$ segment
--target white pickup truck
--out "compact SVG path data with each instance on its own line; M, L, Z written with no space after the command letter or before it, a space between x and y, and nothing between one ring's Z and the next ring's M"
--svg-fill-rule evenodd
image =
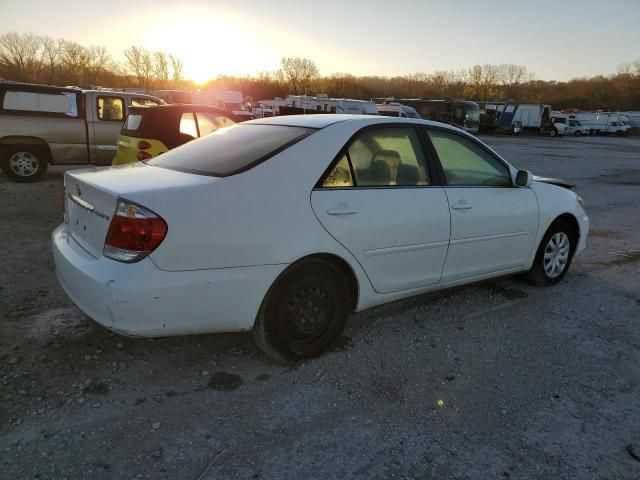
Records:
M41 178L46 172L49 164L84 164L109 165L116 153L116 145L121 127L130 106L162 104L163 101L155 97L138 93L107 90L85 90L0 81L0 168L10 178L19 182L33 182Z

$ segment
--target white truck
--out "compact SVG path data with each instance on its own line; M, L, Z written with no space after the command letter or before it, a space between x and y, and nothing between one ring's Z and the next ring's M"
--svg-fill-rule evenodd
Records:
M583 126L589 129L589 134L597 135L600 134L606 135L613 134L620 136L626 136L631 128L627 123L627 117L616 112L608 112L599 111L595 112L580 112L563 114L559 112L552 112L553 115L566 118L567 121L572 120L578 121Z
M331 98L324 94L317 94L316 96L296 95L289 95L284 98L277 97L272 100L259 100L260 104L272 110L277 115L292 114L333 113L358 114L365 115L378 115L376 104L372 101L338 98Z

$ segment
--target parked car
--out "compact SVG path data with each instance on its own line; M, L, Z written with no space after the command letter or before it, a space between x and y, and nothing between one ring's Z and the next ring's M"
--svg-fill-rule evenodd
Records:
M590 131L589 127L584 125L578 120L571 120L571 119L566 122L566 126L565 133L567 135L572 135L572 134L576 136L589 135Z
M116 141L123 121L130 107L137 105L161 104L163 100L139 93L101 90L81 90L77 88L64 88L2 81L0 85L0 167L9 178L21 182L35 182L46 173L49 164L85 164L106 165L110 164L116 151Z
M234 125L143 163L102 170L73 170L65 173L65 221L51 235L58 279L70 298L97 323L122 334L144 337L253 330L258 346L280 362L315 356L328 349L342 332L348 313L423 293L507 274L524 273L537 285L553 285L564 277L574 256L585 248L589 222L580 197L557 180L537 179L528 171L517 170L484 143L462 130L436 122L399 118L327 114L267 118Z
M176 147L202 136L207 135L217 130L234 124L225 111L217 108L203 105L185 104L173 104L148 107L132 107L121 129L117 144L117 153L111 165L118 165L147 160Z

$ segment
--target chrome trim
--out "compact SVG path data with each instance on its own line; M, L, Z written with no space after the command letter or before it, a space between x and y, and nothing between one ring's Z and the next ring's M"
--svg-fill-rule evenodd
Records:
M95 207L91 204L78 196L72 193L69 193L69 198L75 203L81 207L89 211L94 211Z
M107 151L117 151L117 146L115 145L96 145L96 149L98 150Z

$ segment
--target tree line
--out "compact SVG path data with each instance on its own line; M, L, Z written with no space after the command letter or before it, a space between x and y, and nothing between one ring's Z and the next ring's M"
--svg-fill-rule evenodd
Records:
M298 57L284 57L276 71L260 72L254 76L242 77L222 75L205 83L201 88L219 88L241 91L246 96L256 100L285 96L290 93L313 95L323 92L330 96L360 99L383 98L463 98L478 101L500 101L511 100L522 103L547 103L556 108L576 107L585 110L640 110L640 60L621 65L615 74L573 79L565 82L538 80L525 66L512 64L492 65L475 65L466 69L420 73L390 77L384 76L358 76L348 73L336 73L322 77L314 60ZM0 35L0 77L10 80L58 85L129 87L143 88L147 90L195 88L195 84L184 77L184 65L179 58L169 53L132 46L123 51L123 60L117 62L103 46L83 46L75 42L27 33L23 34L13 32Z
M22 34L11 32L0 35L0 78L15 81L65 86L69 85L88 87L96 86L129 87L143 88L148 90L189 87L193 85L184 79L184 69L182 61L172 54L159 51L153 51L137 46L132 46L123 51L124 61L116 61L104 46L83 46L76 42L28 33Z

